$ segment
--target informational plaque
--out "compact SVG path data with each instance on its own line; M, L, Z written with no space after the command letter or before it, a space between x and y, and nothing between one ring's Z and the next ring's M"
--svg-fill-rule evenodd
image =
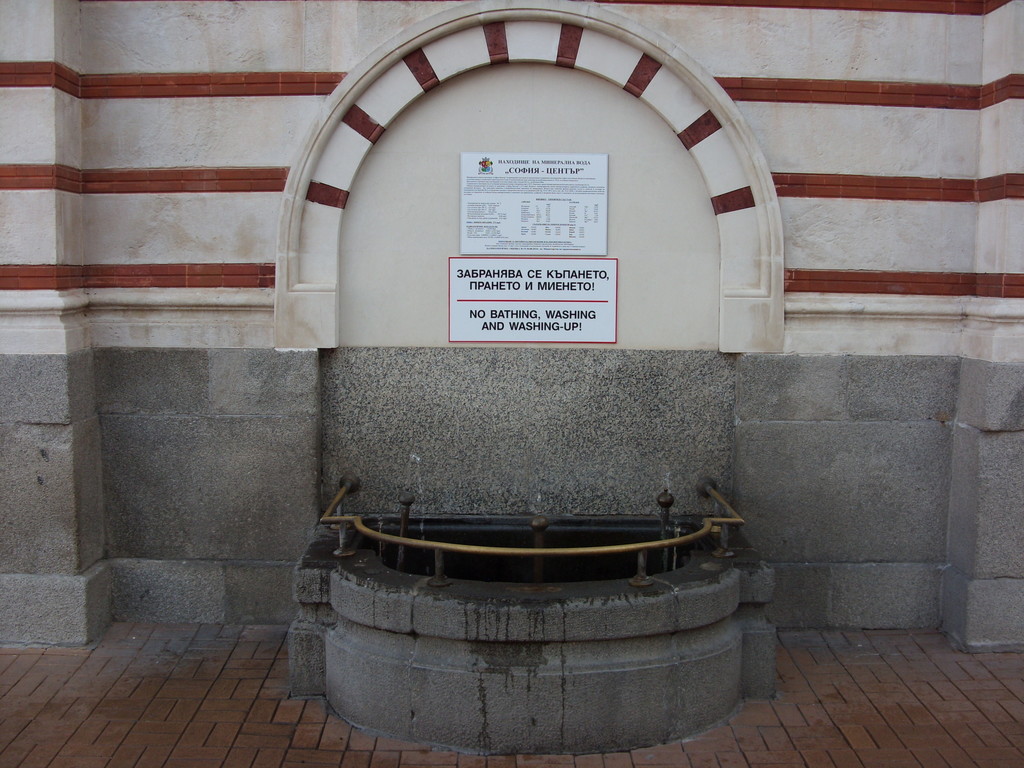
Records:
M481 255L520 254L607 256L607 202L608 156L601 154L538 154L487 152L461 153L461 228L460 253Z
M453 342L521 342L615 343L617 308L617 258L450 257L449 262L449 340Z

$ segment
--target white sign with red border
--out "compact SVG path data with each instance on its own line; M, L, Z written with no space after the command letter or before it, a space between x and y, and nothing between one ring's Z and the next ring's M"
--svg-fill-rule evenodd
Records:
M617 323L617 258L473 257L449 258L449 342L615 343Z

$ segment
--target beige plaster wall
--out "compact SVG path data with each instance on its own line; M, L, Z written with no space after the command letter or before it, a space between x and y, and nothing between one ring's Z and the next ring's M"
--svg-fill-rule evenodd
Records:
M718 348L718 231L710 201L695 163L663 120L616 86L588 74L539 64L516 64L471 72L456 78L403 112L369 153L358 175L342 220L340 276L341 346L438 346L447 344L447 258L459 255L459 152L475 151L608 153L609 157L608 256L619 259L619 348Z

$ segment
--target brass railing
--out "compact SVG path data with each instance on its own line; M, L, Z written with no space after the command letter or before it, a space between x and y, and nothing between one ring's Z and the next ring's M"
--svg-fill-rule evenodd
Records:
M577 547L546 547L541 544L548 520L539 516L534 518L531 524L534 531L535 547L512 547L477 545L409 538L403 535L389 534L367 527L360 515L335 515L334 513L346 495L356 492L359 487L358 478L342 477L339 490L320 519L320 524L336 524L339 532L339 547L333 554L342 557L352 556L356 550L353 545L358 534L377 541L399 545L399 562L405 547L433 550L435 562L435 575L427 582L433 586L445 586L450 583L445 576L443 552L506 557L523 557L592 556L637 553L637 574L629 581L632 586L649 586L653 582L647 574L647 553L652 550L664 549L691 543L709 536L716 537L718 545L712 554L717 557L731 557L735 553L729 548L728 537L729 527L741 525L745 522L728 501L716 488L713 479L702 479L697 486L698 494L713 499L716 513L724 509L728 516L717 514L703 517L701 527L697 530L681 536L625 544ZM403 496L402 533L406 533L409 508L412 500Z

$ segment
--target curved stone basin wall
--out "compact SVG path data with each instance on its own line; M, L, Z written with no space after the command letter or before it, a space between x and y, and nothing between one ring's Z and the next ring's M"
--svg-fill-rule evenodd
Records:
M373 551L359 550L353 557L334 559L328 555L337 538L326 533L310 550L298 569L297 590L304 616L292 626L292 694L324 694L332 707L353 724L400 738L483 753L532 752L603 752L653 745L695 734L730 716L744 696L769 696L774 686L774 632L762 614L772 590L772 574L749 549L730 562L697 551L683 568L657 576L649 588L630 587L627 579L539 585L454 581L447 587L431 587L426 577L401 574L385 566Z

